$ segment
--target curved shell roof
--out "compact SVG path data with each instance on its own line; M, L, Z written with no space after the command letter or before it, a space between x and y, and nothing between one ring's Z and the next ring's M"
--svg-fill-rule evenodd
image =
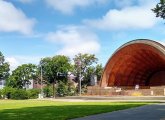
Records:
M164 79L165 75L165 46L162 44L158 42L150 40L144 39L137 39L139 40L134 40L127 43L123 45L118 49L116 51L108 61L106 65L102 76L101 85L102 87L109 86L134 86L138 84L142 86L149 86L160 85L165 84L165 80L161 80ZM158 74L154 77L160 78L161 79L157 80L157 85L153 79L154 74Z

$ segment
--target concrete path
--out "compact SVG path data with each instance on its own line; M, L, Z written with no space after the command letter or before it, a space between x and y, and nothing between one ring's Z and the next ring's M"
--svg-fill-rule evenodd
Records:
M49 98L39 99L42 100L47 100L56 101L71 102L161 102L165 103L165 96L68 96L66 97L56 97L55 99L53 98Z
M72 119L75 120L165 120L165 103L160 103L162 104L148 105L144 106L135 108L128 109L126 110L122 110L109 113L105 113L101 114L88 116L87 117Z

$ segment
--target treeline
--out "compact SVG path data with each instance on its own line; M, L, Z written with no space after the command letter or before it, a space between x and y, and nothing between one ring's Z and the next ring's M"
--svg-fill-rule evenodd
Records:
M75 56L72 61L69 57L62 55L58 55L51 57L46 57L41 59L38 65L33 64L29 63L30 64L24 64L19 66L14 70L10 73L10 71L9 67L10 67L9 63L5 62L5 60L3 55L0 51L0 80L5 80L5 86L6 86L0 93L1 93L3 97L12 98L12 94L23 94L28 95L26 88L26 86L31 84L31 80L32 80L36 83L44 86L42 91L38 90L31 91L34 95L34 91L35 91L36 95L41 92L43 92L45 97L47 97L54 96L52 97L58 96L75 95L79 92L80 78L81 80L81 84L83 94L86 90L86 86L90 84L91 75L96 75L98 80L100 80L103 69L102 65L98 63L98 58L93 54L82 54L80 53L76 55ZM68 80L68 76L70 76L71 74L74 79L74 82ZM31 98L30 95L26 97L24 98ZM12 93L14 91L17 93ZM13 91L10 89L14 89ZM74 84L77 83L77 85ZM19 92L17 91L20 90ZM10 92L5 92L8 91Z

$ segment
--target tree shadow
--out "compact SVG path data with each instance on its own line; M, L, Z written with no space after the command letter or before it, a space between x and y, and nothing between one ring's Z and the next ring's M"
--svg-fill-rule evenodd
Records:
M128 104L122 104L116 105L118 104L110 105L69 105L59 106L55 105L51 106L31 107L22 108L12 109L5 109L0 111L0 120L67 120L73 118L81 117L89 115L102 113L114 111L130 108L144 105L146 104L140 104L130 103Z

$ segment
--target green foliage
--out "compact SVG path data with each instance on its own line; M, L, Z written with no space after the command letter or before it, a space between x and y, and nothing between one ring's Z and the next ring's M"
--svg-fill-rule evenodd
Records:
M10 87L4 87L2 90L2 94L4 97L5 98L10 99L11 97L12 92L16 90L15 89Z
M101 78L102 73L103 69L103 68L101 64L97 64L96 66L93 64L96 64L98 60L95 56L94 54L83 54L79 53L79 54L75 56L74 60L75 66L75 73L77 74L78 78L80 73L82 74L80 75L84 77L82 81L82 86L85 87L87 85L89 85L90 81L92 75L96 75L98 80L102 79Z
M67 83L68 89L68 93L67 94L68 96L72 96L76 95L77 91L76 86L75 88L74 83L70 82Z
M84 73L84 78L83 85L89 85L90 81L92 75L96 75L97 77L98 82L101 78L102 72L103 72L103 68L101 64L97 64L96 66L92 66L88 67L85 74Z
M11 87L21 89L26 85L27 85L31 84L29 80L34 79L36 78L37 72L37 66L33 64L24 64L20 66L17 67L12 73L12 74L8 79L6 85Z
M78 78L80 73L81 73L81 76L85 76L83 77L87 76L87 73L94 63L97 63L98 59L96 58L94 54L84 54L78 53L80 54L76 55L74 59L72 60L74 60L75 68L75 74L77 74ZM88 80L87 80L82 81L82 84L87 84L87 82L86 81L89 81L90 77L88 77Z
M38 98L38 93L39 95L40 91L39 89L31 89L27 90L29 100L30 99L34 99Z
M75 88L74 83L70 82L65 82L59 81L57 85L56 94L56 95L60 97L67 96L71 96L76 95L77 91L76 86Z
M39 95L40 91L39 89L28 89L30 90L20 89L8 87L4 87L0 92L0 95L5 96L2 98L13 99L34 99L38 98L38 93Z
M82 86L85 87L85 86L90 84L90 82L91 76L95 74L95 67L93 66L89 66L91 67L88 67L85 74L84 73L83 83L82 81Z
M51 58L52 57L49 57L45 58L40 61L40 66L42 66L43 71L43 75L44 79L48 81L48 83L55 83L53 82L57 80L58 81L57 73L66 73L70 70L71 66L70 63L70 59L67 57L62 55L58 55ZM64 79L66 79L65 77Z
M1 89L0 92L0 99L4 98L1 96L3 96L2 91Z
M73 58L75 65L75 67L76 71L80 73L80 71L82 75L83 74L86 72L87 68L91 66L92 64L97 63L98 59L96 58L94 54L84 54L78 53L80 54L76 55L74 59Z
M28 99L28 95L26 91L27 90L22 89L18 89L9 87L4 87L2 90L2 96L3 94L4 98L11 99Z
M13 89L15 90L11 92L11 99L19 100L24 99L28 99L28 94L26 90L22 89Z
M97 75L98 82L99 80L100 82L102 75L103 71L103 67L102 64L97 64L95 68L95 75Z
M68 88L67 84L61 81L58 83L57 89L57 93L56 94L61 97L66 96L68 93Z
M156 17L159 17L165 19L165 0L160 0L160 2L156 5L154 9L151 10L156 14Z
M6 81L6 86L14 88L22 88L19 86L22 86L22 82L21 81L17 81L15 76L11 75L10 75L8 79Z
M9 68L9 64L7 62L6 63L3 55L0 51L0 80L6 80L8 78L10 69Z
M49 85L43 88L43 92L45 96L45 97L49 97L53 96L53 90L52 86Z
M66 73L71 69L70 60L69 58L63 55L56 55L58 56L50 57L45 58L40 61L40 66L42 66L43 72L43 77L45 81L46 79L48 84L53 84L53 96L55 96L55 86L54 86L56 82L59 82L57 81L61 80L66 82L67 78L68 77L58 78L58 73Z

